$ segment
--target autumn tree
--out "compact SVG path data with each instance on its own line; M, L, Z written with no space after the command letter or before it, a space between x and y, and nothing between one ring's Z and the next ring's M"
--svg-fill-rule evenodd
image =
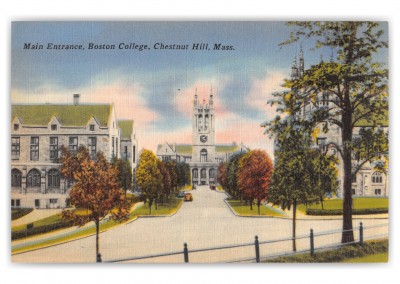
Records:
M161 184L161 188L160 192L161 202L165 201L164 200L164 197L168 196L170 194L171 186L171 179L170 174L168 170L167 166L163 161L159 160L158 161L158 167L162 177Z
M248 152L239 160L237 176L238 180L238 184L240 188L244 190L246 196L250 197L251 204L255 199L257 204L258 209L258 213L260 216L260 210L261 202L267 199L271 180L271 176L273 171L273 166L272 162L270 158L264 151L260 150L253 150Z
M223 189L227 191L227 163L225 162L221 162L218 167L218 173L217 180L220 185L221 185Z
M87 148L80 147L77 153L71 153L63 148L61 160L62 165L60 171L64 177L74 180L74 184L69 194L71 204L77 208L86 208L89 214L78 214L73 210L64 210L61 217L71 220L77 225L82 225L90 221L94 221L96 228L96 258L99 262L100 255L99 252L99 237L100 223L105 217L109 215L115 220L121 221L125 219L129 213L130 205L125 198L124 193L119 186L117 178L117 169L110 164L102 153L98 152L93 160L91 159Z
M243 196L243 191L239 188L237 175L238 171L239 161L245 154L245 152L236 152L231 155L227 164L227 188L229 189L229 193L233 195L235 199L240 199L242 202ZM252 206L252 203L249 205Z
M142 196L144 200L149 206L149 214L151 214L151 210L154 203L158 198L162 184L162 176L158 166L159 161L153 152L149 150L144 149L140 155L138 167L136 173L136 180L138 185L142 192Z
M303 40L313 41L316 48L330 48L334 53L330 62L321 62L312 66L297 77L285 81L284 85L288 90L275 94L275 99L270 103L278 106L277 110L287 115L294 116L308 106L313 106L308 114L308 118L316 125L324 125L323 130L328 131L327 125L338 127L340 131L340 143L335 143L342 160L343 172L343 227L342 243L353 242L354 238L352 220L352 179L364 163L381 164L383 154L387 156L387 152L371 151L359 159L356 165L352 164L356 150L354 142L355 130L361 123L368 127L373 127L387 119L387 89L388 71L382 63L378 62L380 50L388 47L382 27L385 24L374 22L328 22L289 22L290 26L295 27L289 39L281 45L291 44ZM327 102L327 107L316 107L322 93L324 94ZM275 121L264 125L271 126Z
M114 158L113 160L113 164L114 166L117 170L117 178L119 186L124 190L125 194L125 196L128 189L129 191L132 187L133 176L132 173L132 168L130 163L129 160L125 159Z
M190 184L190 168L188 164L184 162L179 162L181 163L176 163L177 181L177 185L180 187L182 187L188 184Z
M171 192L176 190L177 186L177 167L175 162L173 161L169 161L165 164L169 174L170 178L170 188Z

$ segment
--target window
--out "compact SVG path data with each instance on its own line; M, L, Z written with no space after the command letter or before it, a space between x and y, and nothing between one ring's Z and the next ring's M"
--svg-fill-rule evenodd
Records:
M196 168L192 170L193 179L194 178L198 178L198 169Z
M118 138L116 138L116 155L118 158L118 148L119 150L118 143Z
M326 140L326 138L317 138L317 142L316 140L317 145L324 145Z
M51 160L55 160L58 159L58 137L50 137L50 158Z
M39 137L31 137L30 146L30 159L33 160L38 160L39 158Z
M328 106L329 104L329 96L328 92L324 92L322 98L322 105L324 106Z
M124 146L124 153L123 157L124 159L128 159L128 146Z
M57 130L57 125L56 124L52 124L51 127L52 132L53 131Z
M20 153L20 137L12 137L12 141L11 150L12 159L19 159Z
M132 154L133 158L133 162L135 162L136 154L136 148L137 147L133 146L133 150Z
M95 131L95 126L96 125L92 124L90 126L90 131Z
M206 178L206 169L201 169L201 177L202 179Z
M198 130L201 131L202 131L202 115L199 115L198 120Z
M356 183L357 181L357 175L356 174L352 176L352 183Z
M94 157L96 154L97 138L95 137L89 137L88 139L88 143L89 153L91 156L92 157Z
M355 188L352 188L352 195L355 195L356 193L356 192Z
M208 115L205 115L205 121L204 130L207 131L209 123L209 119Z
M17 169L12 169L11 174L11 186L14 187L21 187L21 176L22 176L21 172Z
M112 157L116 156L115 155L115 143L114 145L115 141L115 139L116 138L112 137Z
M381 189L375 189L375 195L381 195Z
M13 199L11 199L11 206L14 207L15 205L15 200Z
M53 187L59 188L60 186L60 174L58 170L56 169L51 169L48 173L48 187Z
M39 199L35 199L35 208L40 208L40 200Z
M69 151L74 152L74 153L77 152L78 148L78 137L69 137Z
M210 169L209 172L209 176L210 178L214 178L214 169Z
M28 173L27 178L27 187L40 187L41 185L41 176L40 172L36 169L33 169Z
M14 129L15 131L19 130L19 124L14 124Z
M207 151L206 149L202 149L200 152L200 162L206 162L207 160Z
M58 203L58 199L49 199L49 203L52 204L57 204Z
M171 156L162 156L162 161L167 162L171 161Z
M372 175L372 183L382 183L382 176L380 172L374 172Z

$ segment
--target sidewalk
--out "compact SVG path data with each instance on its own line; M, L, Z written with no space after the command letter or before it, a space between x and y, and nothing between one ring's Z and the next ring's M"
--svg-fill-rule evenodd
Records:
M62 212L62 209L34 209L33 211L26 215L22 217L15 220L12 220L11 225L13 227L25 224L31 223L40 219L43 219Z

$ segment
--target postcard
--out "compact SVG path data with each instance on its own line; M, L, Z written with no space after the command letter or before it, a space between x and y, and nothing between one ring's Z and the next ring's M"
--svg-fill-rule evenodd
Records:
M259 21L101 22L16 21L12 23L11 86L11 261L19 263L165 263L388 262L389 217L388 22L370 22L317 21L309 22Z

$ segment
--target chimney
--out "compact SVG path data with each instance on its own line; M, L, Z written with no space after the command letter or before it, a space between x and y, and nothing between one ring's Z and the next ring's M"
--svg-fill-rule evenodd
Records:
M74 105L79 105L79 102L80 94L74 94L73 97L73 101Z

